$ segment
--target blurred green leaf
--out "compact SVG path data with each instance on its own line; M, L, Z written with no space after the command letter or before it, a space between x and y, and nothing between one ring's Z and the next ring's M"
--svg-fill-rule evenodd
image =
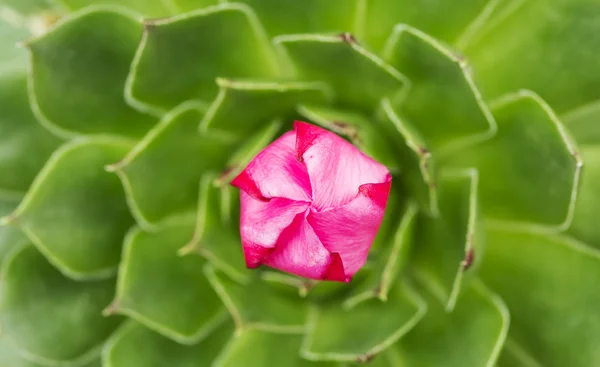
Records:
M131 147L125 142L96 138L85 140L77 140L61 147L52 156L35 180L30 190L14 213L4 219L20 227L28 237L53 265L66 275L75 279L105 277L114 273L118 264L123 236L133 223L118 178L104 171L104 165L117 160Z
M575 237L594 247L600 248L600 228L598 225L598 218L600 218L600 207L598 204L600 201L599 189L600 185L600 146L582 147L581 153L585 163L577 198L575 205L574 218L568 231Z
M351 35L346 33L336 36L315 34L287 35L276 37L274 41L276 45L280 45L288 54L300 78L307 80L317 80L325 82L332 88L338 104L351 108L358 108L370 113L381 98L395 94L408 83L406 77L387 64L377 56L371 53L359 45Z
M155 122L150 116L143 115L125 104L123 92L130 65L142 32L142 26L139 20L133 17L128 13L107 8L89 8L68 17L52 30L40 37L28 41L27 46L31 53L30 91L34 110L41 121L51 130L61 135L91 134L104 133L138 137L144 134Z
M232 323L221 325L202 342L192 345L182 345L150 330L139 324L133 322L122 327L106 344L103 355L104 365L114 367L163 367L167 366L180 367L190 367L209 366L232 335L234 330Z
M273 78L279 76L280 70L274 48L268 40L263 30L250 9L240 4L222 4L217 6L200 9L177 17L144 21L144 33L127 84L126 92L133 104L143 110L164 113L182 101L194 98L209 102L217 95L218 87L215 83L216 78ZM235 52L231 52L231 47L235 47Z
M600 121L600 103L596 102L572 111L565 115L561 116L561 119L572 133L579 145L593 145L600 144L600 129L598 129L598 121Z
M19 46L19 42L26 40L29 36L27 29L22 26L15 24L8 23L7 19L0 19L0 50L3 50L0 54L0 74L8 76L12 73L18 71L25 71L27 64L27 54L26 50ZM17 23L20 19L12 19Z
M0 290L0 322L2 326L2 332L9 341L30 359L45 365L69 362L80 364L93 360L99 352L98 348L120 323L121 319L116 317L104 318L100 311L109 303L114 291L114 279L89 282L77 282L65 277L59 272L32 246L26 246L13 252L2 268L2 286Z
M556 366L594 366L600 364L597 342L600 337L600 319L598 315L598 304L600 304L600 295L597 291L597 281L600 277L600 253L580 243L565 237L526 229L511 229L499 226L490 227L487 237L486 257L480 271L484 281L503 298L511 313L511 326L508 336L539 364L549 367Z
M176 8L171 2L173 0L95 0L58 0L71 10L79 10L94 5L115 5L122 6L140 13L141 15L155 17L166 16L174 13Z
M465 167L475 167L480 173L480 197L483 214L489 218L513 222L524 222L543 225L566 227L570 221L582 163L574 145L567 136L563 127L548 105L536 95L525 90L508 96L497 103L492 110L498 124L498 133L491 140L451 156L440 164L444 164Z
M192 236L194 225L191 223L167 226L155 232L146 232L136 229L129 233L124 246L117 287L117 293L114 301L104 312L108 314L118 313L126 315L154 330L180 343L191 344L207 336L222 320L225 313L222 304L203 274L204 260L198 256L179 256L177 252Z
M0 266L12 250L20 245L27 243L28 241L24 234L16 227L6 224L0 223ZM18 196L14 197L4 196L0 193L0 217L8 215L15 210L21 200Z

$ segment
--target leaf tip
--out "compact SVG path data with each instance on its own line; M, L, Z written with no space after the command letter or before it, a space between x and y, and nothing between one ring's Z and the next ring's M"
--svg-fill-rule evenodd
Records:
M117 314L118 313L120 308L118 300L114 300L113 302L102 311L102 315L106 317L112 316Z

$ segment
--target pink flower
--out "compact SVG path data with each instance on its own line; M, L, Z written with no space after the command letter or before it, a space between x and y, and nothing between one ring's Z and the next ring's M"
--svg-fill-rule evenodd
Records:
M307 123L295 121L294 130L286 133L258 154L240 174L232 181L232 185L241 189L241 236L246 263L249 268L255 268L262 264L307 278L349 282L354 274L365 264L370 248L382 221L391 185L391 176L386 167L365 155L350 143L333 133Z

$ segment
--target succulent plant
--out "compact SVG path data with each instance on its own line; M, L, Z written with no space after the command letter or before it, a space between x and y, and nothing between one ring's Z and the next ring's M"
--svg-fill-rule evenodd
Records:
M0 263L0 367L77 366L133 367L248 366L344 367L364 363L374 367L403 366L556 366L591 367L600 365L600 225L600 35L600 0L195 0L0 0ZM247 269L240 234L240 192L230 184L260 152L290 129L295 119L319 125L344 138L393 174L386 211L364 267L347 283L297 277L289 267ZM338 223L331 223L331 232L342 233ZM342 231L351 239L355 227Z

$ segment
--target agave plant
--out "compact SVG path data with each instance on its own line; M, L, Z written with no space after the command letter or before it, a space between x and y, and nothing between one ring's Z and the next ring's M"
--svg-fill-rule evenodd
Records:
M229 366L395 366L560 366L600 366L600 192L600 1L596 0L119 0L1 0L0 41L0 228L0 367L76 366L139 367ZM246 268L240 233L240 191L231 185L260 151L291 129L295 120L316 124L342 137L390 171L393 179L383 219L364 266L351 278L307 279L285 266ZM333 221L321 229L341 249L358 229Z

